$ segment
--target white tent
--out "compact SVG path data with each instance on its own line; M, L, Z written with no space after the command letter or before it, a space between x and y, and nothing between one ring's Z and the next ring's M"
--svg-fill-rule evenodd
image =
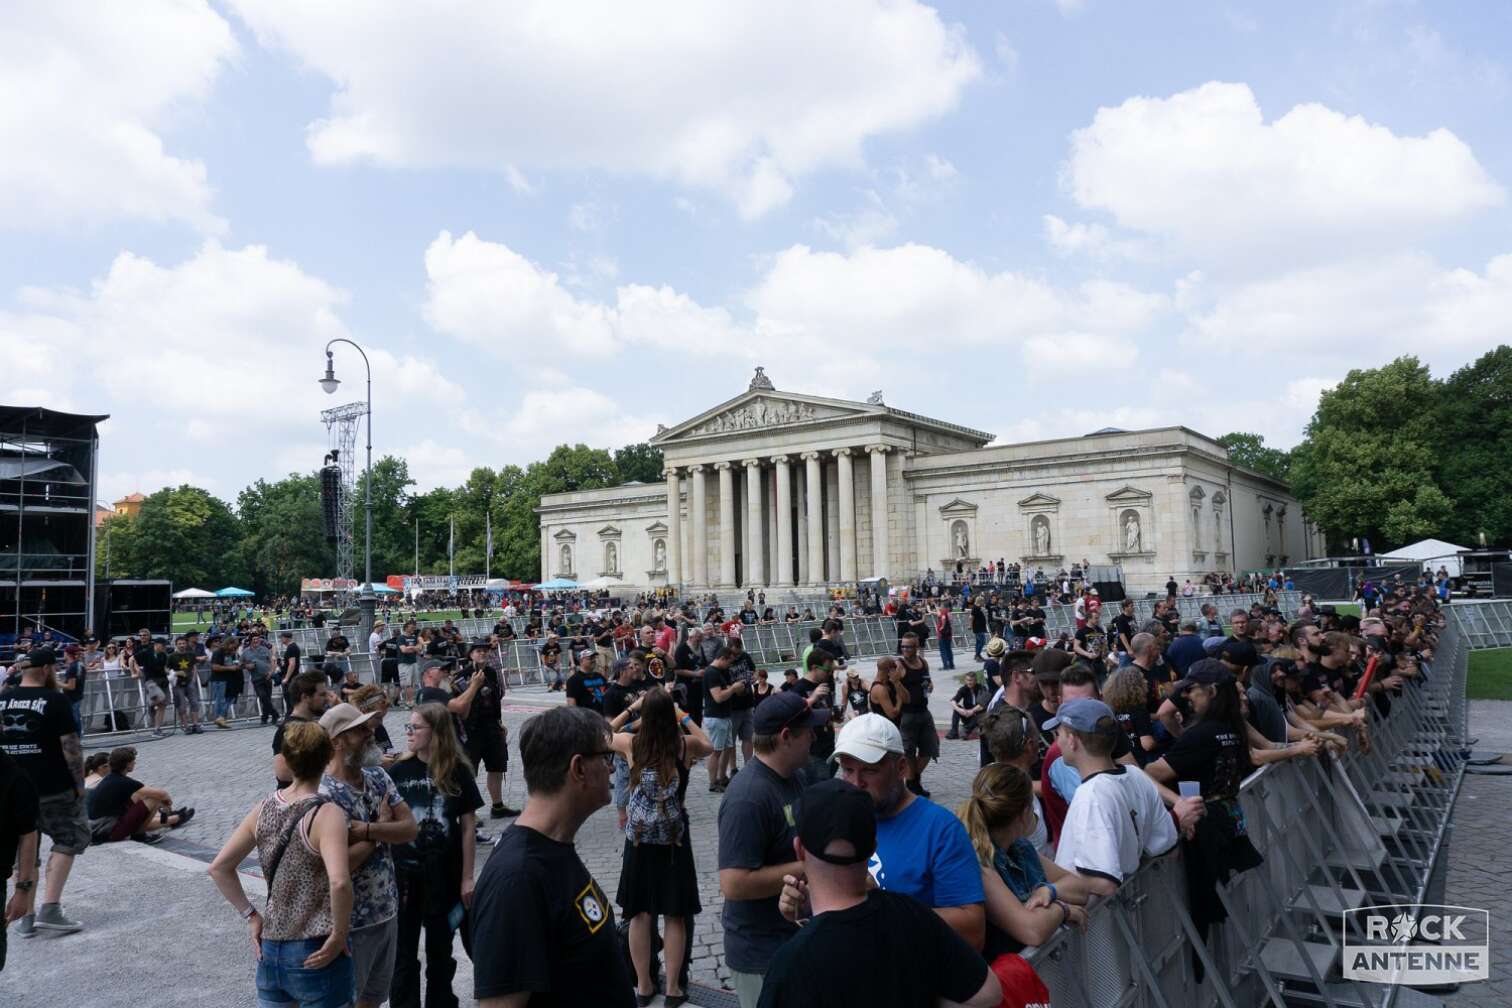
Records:
M173 599L201 599L216 598L215 593L206 590L195 588L188 588L173 594Z
M1435 573L1442 565L1452 577L1460 576L1462 571L1459 553L1468 549L1442 540L1429 538L1388 553L1377 555L1377 559L1382 561L1415 562L1422 566L1430 566Z
M587 589L606 589L615 587L624 583L612 577L602 576L583 583L581 587Z

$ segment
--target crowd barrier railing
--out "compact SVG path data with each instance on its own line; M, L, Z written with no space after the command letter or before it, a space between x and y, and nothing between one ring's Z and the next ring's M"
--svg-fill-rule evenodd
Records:
M1391 1007L1400 995L1399 987L1344 981L1339 970L1344 927L1358 927L1358 917L1342 911L1366 905L1424 902L1445 844L1446 831L1463 774L1467 725L1464 699L1467 641L1452 619L1441 632L1439 649L1419 680L1409 681L1387 716L1374 719L1369 752L1353 744L1343 755L1268 764L1245 780L1239 796L1250 838L1265 859L1264 864L1216 887L1229 919L1201 933L1190 912L1182 848L1148 861L1111 896L1091 906L1086 930L1063 928L1042 946L1024 952L1050 990L1053 1008L1210 1007L1241 1008L1257 1004Z
M1448 618L1454 621L1465 638L1470 649L1479 649L1512 647L1512 599L1488 599L1484 600L1457 600L1445 608Z

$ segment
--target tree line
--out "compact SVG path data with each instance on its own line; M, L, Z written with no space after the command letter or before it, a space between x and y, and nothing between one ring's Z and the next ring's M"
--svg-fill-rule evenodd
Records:
M629 482L661 482L662 452L643 442L612 451L580 445L559 445L547 459L524 466L476 467L462 485L419 493L405 460L387 455L373 462L373 568L375 581L399 573L446 574L453 524L455 569L460 573L483 573L486 531L491 521L493 551L487 566L494 576L535 581L540 569L540 536L535 510L544 494L603 488ZM334 546L327 541L322 520L319 474L313 471L272 481L260 479L241 491L233 504L189 485L164 488L146 497L136 515L111 515L97 533L96 567L98 576L168 579L175 588L241 586L263 595L296 593L302 577L330 576L335 568ZM355 576L361 579L365 541L363 502L367 476L359 472L355 493Z
M1380 368L1352 370L1337 386L1323 393L1301 443L1288 451L1268 447L1259 435L1239 431L1219 438L1234 462L1290 483L1308 515L1327 535L1331 554L1347 553L1354 538L1367 538L1376 552L1384 552L1430 536L1467 546L1512 544L1512 347L1501 345L1440 381L1415 356L1403 356Z

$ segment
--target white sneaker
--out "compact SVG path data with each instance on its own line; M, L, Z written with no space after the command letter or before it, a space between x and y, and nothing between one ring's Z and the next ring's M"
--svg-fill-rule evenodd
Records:
M67 918L63 915L60 904L43 904L36 913L35 926L39 929L69 933L80 931L83 926L78 922Z

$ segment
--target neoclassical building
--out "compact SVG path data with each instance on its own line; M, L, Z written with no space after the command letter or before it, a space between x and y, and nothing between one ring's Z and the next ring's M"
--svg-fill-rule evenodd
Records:
M651 442L665 454L665 482L544 496L539 507L543 578L608 579L646 588L671 584L692 588L819 586L881 576L894 581L1002 560L1053 570L1083 559L1120 565L1131 590L1156 590L1169 579L1279 566L1322 554L1322 539L1284 483L1231 463L1222 445L1183 426L1131 431L1104 429L1082 437L992 446L993 435L886 405L879 392L863 403L778 391L759 367L746 392L672 428L659 428Z

